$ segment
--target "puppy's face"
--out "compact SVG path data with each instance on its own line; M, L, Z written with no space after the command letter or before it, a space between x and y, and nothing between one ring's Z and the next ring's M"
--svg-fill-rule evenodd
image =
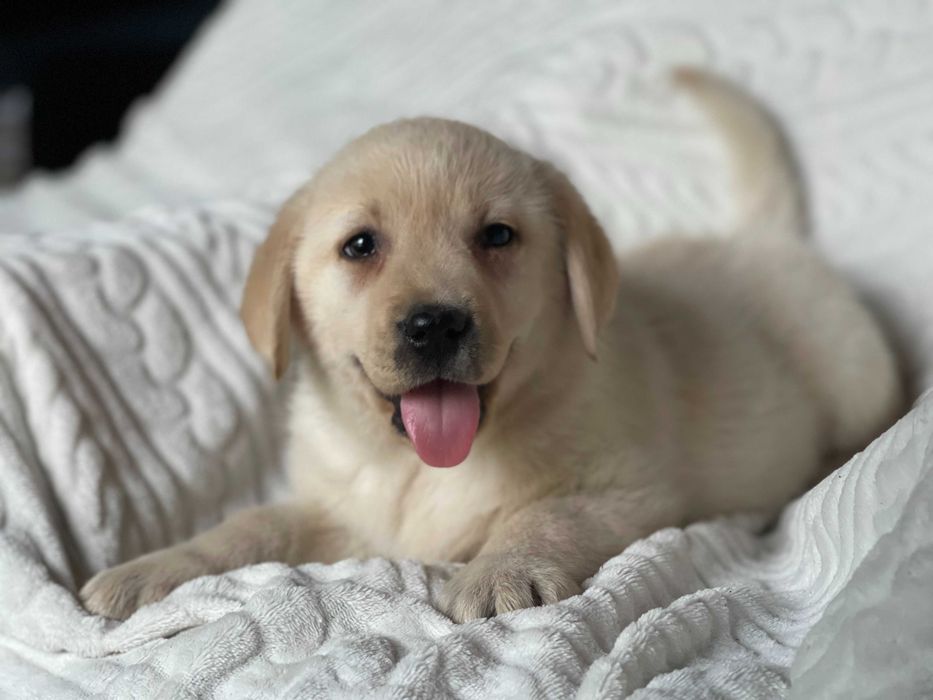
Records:
M482 386L496 380L514 343L529 336L539 316L563 293L559 234L549 208L547 192L533 170L533 162L476 129L442 122L410 122L381 128L350 147L314 182L294 260L294 285L299 307L321 356L331 365L356 363L380 394L393 397L436 379Z
M484 404L511 363L545 362L555 335L576 316L585 346L594 352L597 327L610 313L615 284L614 265L607 241L572 186L551 167L513 149L485 132L453 121L421 119L380 126L349 145L304 188L289 201L254 264L244 297L243 316L253 342L281 372L290 304L293 321L300 324L322 366L347 380L361 376L382 402L390 423L410 438L419 454L428 463L448 467L467 457Z

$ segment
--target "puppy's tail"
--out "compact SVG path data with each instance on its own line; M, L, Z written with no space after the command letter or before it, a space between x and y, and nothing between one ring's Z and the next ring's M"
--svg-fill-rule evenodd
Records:
M764 107L733 83L697 68L683 67L675 70L673 76L675 83L685 88L714 122L726 139L730 148L735 180L739 193L739 213L735 230L761 236L784 238L805 236L808 226L806 204L802 181L790 145L775 119Z

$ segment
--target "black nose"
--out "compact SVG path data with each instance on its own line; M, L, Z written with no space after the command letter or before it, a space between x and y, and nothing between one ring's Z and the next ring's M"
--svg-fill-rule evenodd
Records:
M411 309L406 319L399 324L403 336L410 345L422 352L441 355L450 354L459 348L462 339L471 329L472 321L468 312L456 307L440 305L420 305Z

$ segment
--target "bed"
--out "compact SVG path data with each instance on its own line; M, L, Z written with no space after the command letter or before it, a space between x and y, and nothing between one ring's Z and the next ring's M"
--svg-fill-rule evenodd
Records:
M132 110L118 145L92 151L64 176L38 175L0 200L0 697L517 697L801 697L917 697L933 694L933 526L933 266L933 6L929 2L661 0L625 2L365 3L232 0L212 19L158 93ZM659 532L619 553L586 582L584 593L559 604L456 626L436 609L437 595L454 566L378 559L290 567L267 563L192 581L120 624L89 615L79 606L75 591L92 572L205 529L240 507L283 495L278 426L282 396L248 346L235 311L250 255L284 196L343 142L380 120L425 113L470 120L567 169L621 251L657 235L706 235L730 215L729 175L723 147L701 115L665 77L671 65L706 65L743 83L775 109L797 146L812 198L813 242L879 314L898 350L915 400L898 424L786 509L770 529L754 513Z

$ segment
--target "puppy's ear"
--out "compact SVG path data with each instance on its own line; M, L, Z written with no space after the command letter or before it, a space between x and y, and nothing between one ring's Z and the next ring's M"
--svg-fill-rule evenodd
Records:
M296 197L292 197L283 207L264 241L256 251L245 284L240 309L240 315L251 343L256 351L266 360L277 380L281 377L288 365L289 357L290 324L293 289L292 257L294 249L295 231L298 221Z
M577 190L566 176L550 164L544 163L551 186L556 215L565 235L564 251L571 301L585 348L594 360L597 354L597 341L599 333L611 317L615 304L619 282L618 265L611 246L602 228Z

